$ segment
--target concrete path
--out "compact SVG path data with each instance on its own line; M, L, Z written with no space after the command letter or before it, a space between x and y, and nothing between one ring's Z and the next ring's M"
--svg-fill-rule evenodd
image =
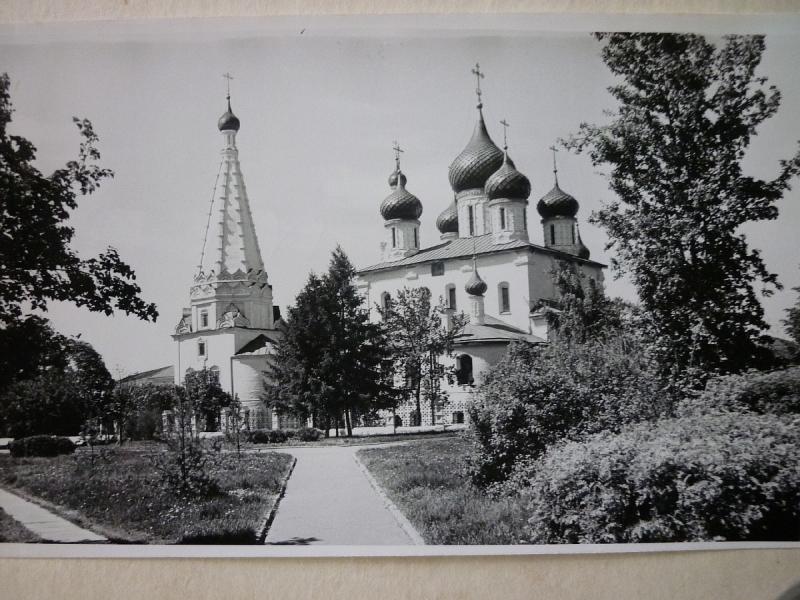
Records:
M13 518L45 541L65 543L90 542L105 542L106 538L81 528L70 522L33 503L0 488L0 507Z
M311 448L288 448L280 451L290 453L298 459L266 538L266 544L291 544L298 545L317 544L340 545L410 545L414 543L389 508L381 495L372 485L353 456L358 447L315 447Z

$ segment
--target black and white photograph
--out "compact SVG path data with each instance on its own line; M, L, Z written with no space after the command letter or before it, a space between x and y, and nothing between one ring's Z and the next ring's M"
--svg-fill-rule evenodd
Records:
M701 19L582 20L321 17L292 19L0 26L0 555L30 555L30 548L57 548L60 556L94 550L181 555L181 548L226 548L235 555L493 553L711 548L800 546L800 50L800 20Z

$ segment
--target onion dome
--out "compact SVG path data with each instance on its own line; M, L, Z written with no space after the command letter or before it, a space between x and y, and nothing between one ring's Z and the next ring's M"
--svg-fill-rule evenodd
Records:
M473 256L473 267L472 274L465 286L465 291L472 296L482 296L487 291L488 287L486 283L481 278L477 271L476 258Z
M436 225L441 234L452 233L458 233L458 216L455 202L453 202L439 215L436 221Z
M397 168L389 177L388 182L391 189L395 189L398 183L398 179L402 180L404 186L407 181L407 177Z
M421 216L423 209L421 201L414 195L409 192L405 189L405 184L407 180L406 176L398 169L395 173L396 177L396 185L391 193L383 201L380 206L380 212L384 220L403 219L417 219Z
M485 185L485 193L490 200L501 198L508 199L513 199L526 200L530 194L531 190L531 185L529 179L517 170L513 162L506 152L501 167L490 176Z
M228 104L226 112L218 119L218 127L220 131L224 131L229 130L238 131L240 127L240 121L233 113L230 104L230 97L228 97Z
M574 218L578 211L579 205L575 198L561 189L556 181L554 187L544 196L539 201L537 205L537 210L543 218L547 218L560 216Z
M581 238L579 230L576 223L576 238L577 236L576 244L577 250L576 255L580 258L589 260L590 256L590 252L583 242Z
M488 178L499 169L503 162L504 154L494 143L489 136L484 121L482 113L479 109L479 117L470 140L462 152L454 159L449 168L449 180L453 191L457 193L470 189L483 188Z

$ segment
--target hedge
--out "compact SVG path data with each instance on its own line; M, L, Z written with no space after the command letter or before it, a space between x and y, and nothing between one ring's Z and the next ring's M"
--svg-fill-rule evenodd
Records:
M598 433L581 442L569 442L556 446L539 459L517 470L511 482L528 489L524 492L530 517L525 538L532 543L607 543L742 540L800 540L800 420L748 413L718 412L633 425L618 433Z
M74 443L69 439L65 437L42 435L21 438L13 441L9 444L9 450L12 457L51 457L66 454L70 454L74 452L76 447Z

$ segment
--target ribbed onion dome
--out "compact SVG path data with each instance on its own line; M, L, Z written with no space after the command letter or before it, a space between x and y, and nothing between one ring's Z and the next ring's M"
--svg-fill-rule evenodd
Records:
M487 180L503 163L504 154L494 143L489 136L484 121L482 112L479 112L479 117L470 140L462 152L454 159L449 168L449 179L452 189L457 193L468 189L483 188Z
M485 193L490 200L501 198L508 199L512 199L527 200L531 191L531 185L529 179L517 170L511 158L505 153L504 161L500 168L490 176L485 185Z
M397 173L396 186L393 190L383 201L380 206L380 212L384 220L401 219L417 219L421 216L423 209L421 201L414 195L409 192L404 188L407 180L404 174L398 170Z
M539 201L537 205L537 209L540 215L545 218L560 216L569 217L575 217L579 208L579 204L575 198L561 189L556 181L554 187L544 196Z
M458 233L458 217L455 202L453 202L439 215L436 221L436 225L441 234L452 233Z
M388 182L391 189L395 189L397 185L398 179L402 180L404 186L406 184L407 180L406 176L398 168L388 177Z
M475 259L473 257L473 269L472 274L465 286L465 290L469 295L476 296L482 296L486 292L488 288L487 284L483 281L478 273Z
M230 99L228 99L228 104L226 112L218 119L218 127L220 131L224 131L229 130L238 131L240 127L240 121L233 113L230 104Z

